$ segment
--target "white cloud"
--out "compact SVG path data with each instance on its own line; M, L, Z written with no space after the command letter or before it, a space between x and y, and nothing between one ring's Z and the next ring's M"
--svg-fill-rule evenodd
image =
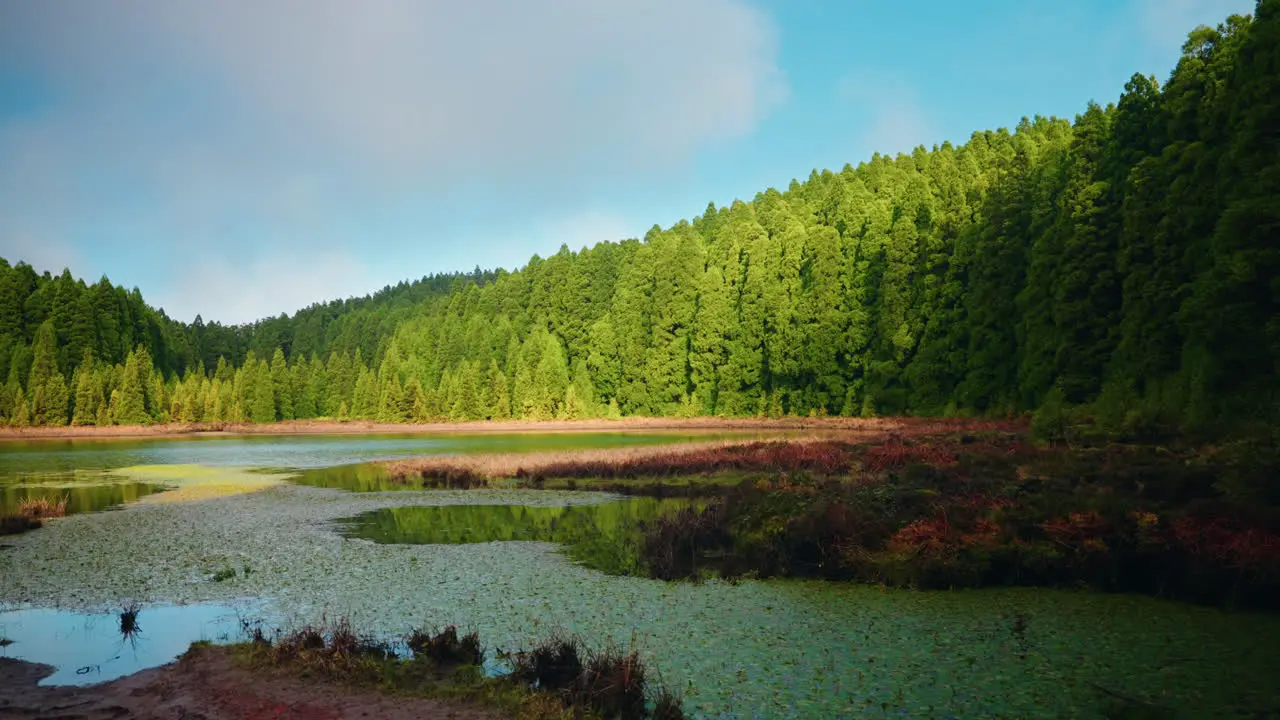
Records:
M81 266L82 257L76 249L61 239L33 231L15 229L9 233L0 237L0 257L4 258L12 264L22 261L30 265L39 273L47 271L54 275L60 274L64 269L68 269L78 278L83 274L78 271ZM97 278L88 278L89 283Z
M378 180L425 179L448 185L455 173L533 180L537 172L559 174L605 158L618 169L683 161L698 143L744 135L786 92L775 62L777 37L767 16L738 0L654 0L642 3L589 0L479 0L475 2L375 0L354 5L344 0L269 0L258 3L174 3L167 0L137 0L72 5L31 1L17 5L17 21L4 22L0 40L27 68L66 92L61 133L81 136L75 146L104 153L110 161L153 172L186 159L211 169L288 171L331 159Z
M478 0L469 3L446 0L268 0L240 3L121 0L107 4L15 0L0 10L0 70L13 69L35 97L17 99L17 113L0 116L0 238L23 232L68 238L89 257L125 257L148 298L152 277L196 263L226 270L232 263L289 273L288 260L361 247L360 258L394 255L409 236L431 240L442 233L433 223L472 213L481 201L519 226L528 217L552 217L595 202L585 196L625 183L652 182L686 170L698 148L746 136L788 92L777 62L777 32L770 18L744 0ZM259 312L278 312L252 281L254 274L228 271L209 274L215 296L248 303L226 287L260 299ZM299 282L279 299L306 303L336 295L340 288ZM577 233L616 230L600 216L584 213ZM405 268L406 276L450 268ZM72 271L95 276L105 268L83 267Z
M147 297L152 304L163 309L170 317L189 322L199 315L206 321L236 324L295 311L320 299L329 300L365 295L388 283L378 283L370 272L351 254L343 252L326 252L318 254L298 253L288 254L270 253L248 262L233 262L224 258L204 256L174 270L167 285L161 285Z

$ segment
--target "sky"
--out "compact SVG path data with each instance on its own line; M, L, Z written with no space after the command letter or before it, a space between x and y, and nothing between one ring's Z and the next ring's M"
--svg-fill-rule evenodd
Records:
M523 266L532 255L629 238L701 213L710 200L721 206L828 168L947 141L963 143L973 131L1014 126L1023 115L1075 116L1092 100L1112 103L1134 71L1167 79L1189 29L1253 10L1253 0L916 0L538 0L265 0L230 2L4 0L0 5L0 258L95 281L104 274L182 321L246 322L434 273Z

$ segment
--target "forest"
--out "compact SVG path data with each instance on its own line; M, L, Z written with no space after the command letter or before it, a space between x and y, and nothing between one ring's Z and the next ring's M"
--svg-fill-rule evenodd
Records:
M178 322L146 304L138 290L37 273L25 263L0 261L0 420L14 426L270 421L319 418L412 422L631 416L1020 415L1079 418L1113 431L1251 432L1280 422L1280 0L1259 0L1255 14L1192 30L1167 81L1135 73L1113 104L1090 103L1073 120L1038 116L952 143L823 171L732 204L632 239L533 258L520 270L439 275L243 326Z

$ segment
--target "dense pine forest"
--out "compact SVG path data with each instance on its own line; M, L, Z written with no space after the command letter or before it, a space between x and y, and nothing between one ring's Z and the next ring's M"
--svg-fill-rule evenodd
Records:
M1280 422L1280 44L1280 0L1260 0L1254 17L1232 16L1216 28L1196 28L1166 83L1134 74L1115 104L1090 104L1073 120L1039 116L970 139L817 173L783 191L772 189L636 239L532 259L519 271L441 275L241 327L176 322L146 305L138 291L36 273L26 264L0 264L0 417L7 425L265 421L329 417L389 422L642 415L832 415L1071 414L1117 430L1246 431Z

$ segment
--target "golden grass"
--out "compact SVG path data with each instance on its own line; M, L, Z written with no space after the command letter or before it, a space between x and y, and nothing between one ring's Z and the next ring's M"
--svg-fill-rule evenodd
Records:
M1015 422L970 419L904 418L816 418L746 419L698 418L687 420L670 420L646 418L630 418L616 423L636 429L656 429L662 423L673 423L675 429L689 431L734 429L772 431L771 435L747 436L737 438L625 447L524 453L498 453L457 456L438 456L388 461L384 464L392 478L410 478L426 474L439 476L470 473L483 478L498 479L539 474L549 468L571 465L622 465L642 460L668 459L673 466L681 465L681 459L708 450L747 446L758 442L807 443L833 440L848 443L882 442L891 438L922 437L960 433L1016 430L1021 427ZM584 421L593 426L608 421ZM544 423L542 427L567 423Z
M65 495L54 500L46 497L38 498L28 498L20 501L17 510L17 515L33 520L39 520L65 516L69 499L69 495Z
M572 465L622 465L643 460L665 459L672 465L680 465L683 458L710 450L747 446L761 442L759 438L687 442L675 444L525 453L501 453L417 458L384 462L393 478L405 478L427 474L438 475L469 472L485 478L496 479L539 474L550 468ZM793 443L813 443L832 439L828 435L814 434L797 437L772 439L764 442ZM839 436L851 442L860 441L858 436L845 433Z

